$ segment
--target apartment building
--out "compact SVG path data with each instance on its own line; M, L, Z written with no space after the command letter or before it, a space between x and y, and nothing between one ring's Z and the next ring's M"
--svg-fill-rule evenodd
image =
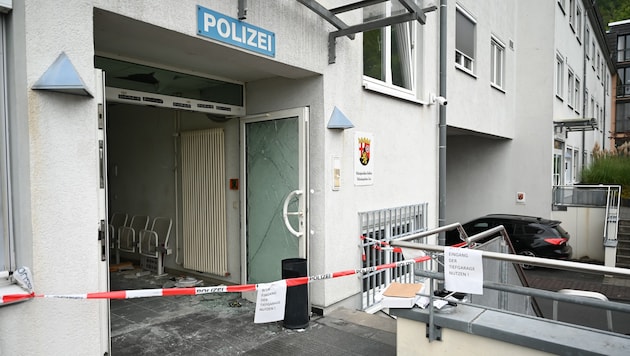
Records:
M612 124L610 129L614 147L618 147L628 142L630 138L630 43L630 21L628 20L613 22L608 24L609 29L606 35L608 40L608 45L611 51L611 57L617 68L616 79L613 83L613 89L615 104L613 107Z
M2 68L0 189L1 213L0 270L12 273L26 266L32 273L33 291L37 296L108 291L108 267L124 259L148 268L140 235L159 217L171 221L169 242L156 251L157 261L167 272L192 273L233 285L265 283L281 279L281 262L295 257L304 261L311 276L364 267L362 238L380 240L496 211L548 216L551 212L551 186L575 181L581 164L588 161L593 144L600 141L609 127L611 68L591 1L463 1L417 2L297 1L251 2L235 0L125 1L98 0L82 1L2 0L0 6ZM105 300L34 298L0 306L0 354L62 354L70 349L83 355L104 354L109 350L109 303ZM354 277L316 280L309 285L309 306L324 312L341 304L361 309L364 289L381 287ZM112 224L115 212L142 223L124 238ZM17 285L3 276L0 295L13 294Z
M599 14L591 1L508 1L494 2L458 1L448 9L455 21L449 25L456 40L450 42L446 60L448 105L447 193L448 221L465 221L487 213L504 212L548 217L552 214L552 186L579 183L581 168L590 162L594 145L606 148L610 147L607 135L610 130L611 90L613 70Z

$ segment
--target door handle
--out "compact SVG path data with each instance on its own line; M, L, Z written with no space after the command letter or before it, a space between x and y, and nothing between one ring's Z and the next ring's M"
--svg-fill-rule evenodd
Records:
M303 212L301 211L288 212L288 206L291 200L295 196L299 196L304 193L300 190L294 190L288 194L284 201L283 212L283 219L286 227L290 233L297 237L301 237L303 234L303 232L296 231L291 225L288 219L289 215L293 216L297 216L301 218L303 216Z

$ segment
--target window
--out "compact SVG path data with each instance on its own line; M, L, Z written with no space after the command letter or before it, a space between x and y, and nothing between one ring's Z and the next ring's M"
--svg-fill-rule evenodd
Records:
M572 28L575 30L575 11L576 13L575 6L575 0L569 0L569 10L568 8L569 14L569 22Z
M597 56L596 68L598 79L600 76L600 69L601 65L600 63L601 57L600 59L600 54L598 51Z
M456 13L456 48L455 59L457 67L472 73L474 72L475 48L475 36L476 24L474 20L460 8L458 6Z
M616 102L616 109L615 132L625 132L630 131L630 102Z
M585 54L587 59L590 59L590 31L588 27L586 27L585 32L585 42L584 40L585 50L584 48Z
M573 149L569 147L567 147L564 158L565 158L564 163L564 183L567 184L571 184L573 175L572 168L573 170L573 152L572 154Z
M575 112L579 114L580 110L580 105L581 101L580 98L580 94L581 86L579 78L576 77L575 80L575 93L574 98L575 104L574 108Z
M564 61L561 55L558 54L556 58L556 96L561 99L562 99L563 95L564 79Z
M563 168L563 158L564 142L556 139L554 141L553 160L553 164L552 185L561 185L565 182L562 180L563 176L562 174Z
M600 121L600 116L599 118L600 108L599 103L596 103L595 106L595 110L593 119L594 117L599 127Z
M415 55L414 50L414 35L415 25L412 21L377 29L363 32L363 68L364 80L381 87L381 89L390 88L402 89L404 93L408 95L413 94L414 88ZM376 5L364 7L364 20L369 21L393 15L406 10L399 4L394 5L389 1Z
M586 116L589 112L589 102L588 100L589 94L587 89L585 89L584 96L584 106L585 104L584 113Z
M595 69L595 49L596 51L595 45L595 41L594 37L596 36L593 36L593 38L591 41L591 51L592 65L594 71Z
M567 91L567 103L569 107L573 108L574 102L574 76L573 71L569 68L568 74L568 78L567 82L568 86Z
M573 162L572 175L572 182L574 183L578 182L579 174L580 174L579 157L579 151L576 147L573 151L573 157L572 164Z
M617 41L617 62L622 62L630 60L630 34L628 35L624 35L618 36Z
M502 88L504 84L504 74L505 52L505 47L502 43L497 40L493 38L491 41L491 83L498 88Z
M566 0L558 0L558 3L563 13L565 12Z
M578 6L577 5L576 12L575 27L577 39L580 40L581 40L582 32L582 9Z

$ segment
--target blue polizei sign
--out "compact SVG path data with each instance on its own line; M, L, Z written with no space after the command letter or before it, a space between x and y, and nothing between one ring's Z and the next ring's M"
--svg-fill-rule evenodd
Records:
M197 6L197 19L198 27L197 31L199 35L265 55L275 57L275 33L266 30L238 20L201 6Z

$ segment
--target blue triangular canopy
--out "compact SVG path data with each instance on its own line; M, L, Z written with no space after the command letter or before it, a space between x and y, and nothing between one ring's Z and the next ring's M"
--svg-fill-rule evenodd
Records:
M39 90L48 90L65 93L93 97L66 54L62 52L55 61L32 87L32 89Z
M327 128L332 129L344 129L353 128L354 126L348 118L335 106L332 114L330 118L328 123Z

